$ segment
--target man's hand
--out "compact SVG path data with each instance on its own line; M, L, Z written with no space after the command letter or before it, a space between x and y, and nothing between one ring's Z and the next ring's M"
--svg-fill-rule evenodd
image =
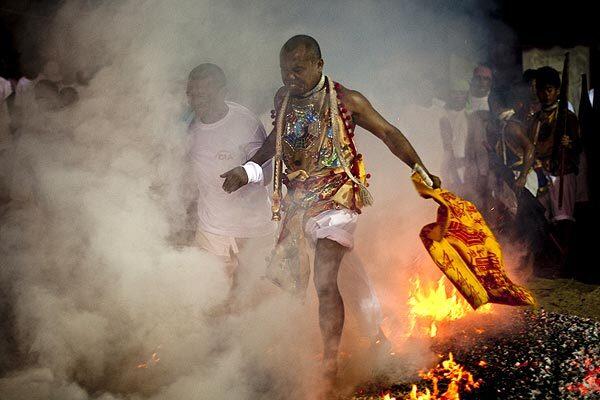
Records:
M245 170L242 166L238 166L225 173L221 174L220 177L225 179L222 187L227 193L231 193L237 190L248 183L248 177Z
M434 175L429 174L429 175L432 180L433 184L432 188L437 189L441 187L441 182L440 178Z

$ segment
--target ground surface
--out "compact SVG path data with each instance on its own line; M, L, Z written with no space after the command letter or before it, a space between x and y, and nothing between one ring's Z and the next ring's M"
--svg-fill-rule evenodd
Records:
M504 400L519 399L600 399L600 286L581 283L575 280L534 278L526 284L538 301L539 308L533 310L515 309L510 311L510 316L498 319L491 317L477 331L469 323L453 322L455 333L451 336L434 339L431 343L431 349L440 355L452 352L456 361L472 373L476 380L480 380L479 388L470 393L462 392L460 399L500 399ZM400 382L386 382L384 378L381 382L362 385L360 393L354 396L356 400L381 399L382 394L387 393L399 400L407 399L412 383L416 383L419 387L431 387L431 382L426 381ZM441 392L446 389L441 382Z
M540 306L550 312L554 312L591 318L600 321L600 286L582 283L575 280L534 278L526 285L533 293Z

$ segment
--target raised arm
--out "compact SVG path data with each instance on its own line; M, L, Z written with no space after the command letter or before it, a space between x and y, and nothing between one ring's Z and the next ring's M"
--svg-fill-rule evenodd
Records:
M434 188L440 187L440 182L439 178L429 173L413 147L400 130L391 124L376 111L371 104L361 93L347 89L341 87L344 102L353 115L354 121L357 125L369 131L383 141L393 154L401 160L411 168L414 168L415 164L421 165L433 180Z

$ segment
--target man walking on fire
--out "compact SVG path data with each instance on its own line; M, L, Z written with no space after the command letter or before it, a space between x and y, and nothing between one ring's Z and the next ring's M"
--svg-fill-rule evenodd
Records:
M301 296L305 293L310 275L308 250L314 246L314 281L319 301L319 319L324 348L325 379L332 385L337 376L337 355L345 318L343 301L338 288L337 280L340 264L345 252L353 247L353 234L362 207L372 203L362 157L357 151L353 139L357 125L379 137L399 159L426 177L433 187L440 187L440 181L436 176L430 175L412 146L402 133L382 117L362 94L341 85L322 73L324 64L318 43L314 38L304 35L297 35L288 40L280 50L280 63L283 86L275 95L276 125L264 144L248 162L222 174L224 191L232 193L249 183L260 181L262 177L261 165L271 158L275 159L273 218L280 219L281 181L287 186L287 193L283 201L284 218L280 235L267 270L267 275L274 283ZM283 163L287 169L282 174Z

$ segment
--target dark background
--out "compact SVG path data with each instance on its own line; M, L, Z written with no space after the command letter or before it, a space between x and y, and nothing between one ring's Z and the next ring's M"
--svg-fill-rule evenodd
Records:
M504 37L506 30L493 30L488 49L488 62L494 66L513 65L515 70L520 72L522 67L521 55L523 50L530 48L547 48L555 46L568 47L581 45L590 47L590 75L591 86L597 86L600 79L599 19L592 10L593 2L576 0L561 2L543 1L515 1L503 0L460 2L445 0L421 0L423 6L442 13L457 6L474 15L481 15L493 22L500 22L509 28L516 37L516 41ZM66 2L59 0L0 0L0 75L6 78L16 79L21 76L26 64L37 57L39 53L34 40L29 40L31 26L39 27L36 32L43 38L43 28L51 26L55 13ZM83 6L91 9L107 0L81 0ZM28 41L27 47L21 44ZM510 47L507 52L506 46Z

